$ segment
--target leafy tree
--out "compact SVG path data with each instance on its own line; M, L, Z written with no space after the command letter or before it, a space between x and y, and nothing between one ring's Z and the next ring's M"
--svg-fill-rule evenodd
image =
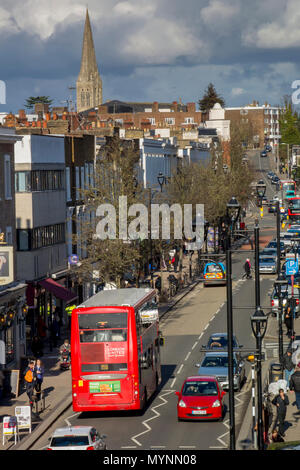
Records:
M126 273L134 273L137 278L140 265L140 240L123 239L119 237L121 211L119 206L120 196L126 196L128 209L134 203L143 202L143 190L137 183L137 163L139 159L139 153L134 148L131 142L121 141L116 134L108 140L96 162L96 169L93 183L83 190L83 197L87 222L82 227L81 239L85 246L87 256L81 260L80 273L81 278L88 282L92 282L91 274L95 270L101 282L113 282L120 287ZM116 235L114 239L102 239L96 237L96 224L101 220L96 217L97 208L104 204L109 204L115 209L116 217ZM133 218L128 217L127 227ZM75 237L77 242L79 237Z
M27 99L26 98L25 107L28 109L33 109L35 105L35 104L40 103L47 104L51 106L53 102L54 101L50 99L49 96L39 96L35 97L31 96Z
M225 102L222 96L219 95L216 90L213 84L211 83L210 82L207 88L204 93L203 97L198 101L199 107L199 109L203 112L207 112L211 109L212 109L215 104L218 103L223 107L225 106Z

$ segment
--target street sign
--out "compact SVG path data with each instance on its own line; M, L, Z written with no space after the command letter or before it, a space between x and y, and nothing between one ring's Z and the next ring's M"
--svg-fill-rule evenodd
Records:
M287 260L286 265L286 274L287 276L296 275L298 272L299 266L298 259L294 260Z

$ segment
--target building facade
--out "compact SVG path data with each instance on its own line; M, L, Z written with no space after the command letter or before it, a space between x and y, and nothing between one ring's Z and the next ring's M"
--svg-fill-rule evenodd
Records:
M26 286L24 282L19 281L16 272L16 251L15 208L14 171L14 147L16 142L23 139L17 136L13 129L0 128L0 368L8 372L13 369L19 367L20 361L26 352L26 324L25 320L27 311L25 294ZM4 391L6 392L6 382Z

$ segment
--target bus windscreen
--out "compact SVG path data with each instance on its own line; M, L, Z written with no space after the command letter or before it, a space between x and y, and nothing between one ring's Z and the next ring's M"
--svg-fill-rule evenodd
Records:
M82 372L118 371L127 370L128 353L127 336L127 313L96 314L78 314L81 361L81 368Z

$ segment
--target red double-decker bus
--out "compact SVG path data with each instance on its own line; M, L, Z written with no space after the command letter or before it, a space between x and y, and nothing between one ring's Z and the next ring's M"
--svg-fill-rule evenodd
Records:
M127 289L105 290L96 294L72 311L71 330L72 397L74 411L138 410L145 406L149 398L157 389L161 381L160 347L163 342L159 328L158 308L155 289L128 288Z
M298 221L296 222L300 221L300 196L296 196L296 197L289 198L288 203L288 211L289 221L293 221L291 222Z

